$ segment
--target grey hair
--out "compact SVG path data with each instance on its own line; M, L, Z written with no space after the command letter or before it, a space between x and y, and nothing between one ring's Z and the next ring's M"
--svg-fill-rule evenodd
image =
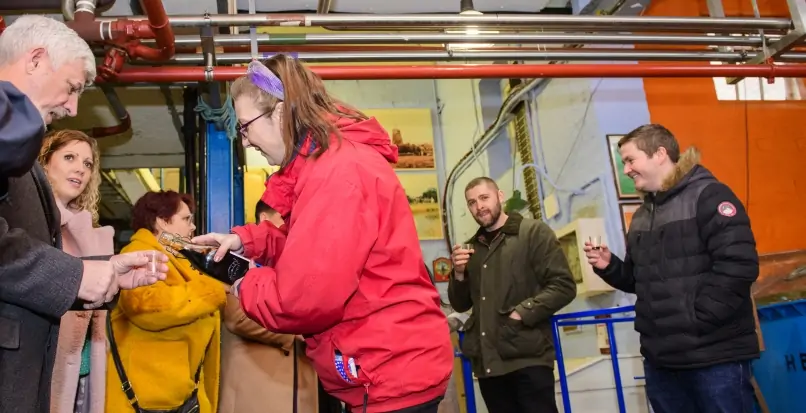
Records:
M10 64L20 58L32 49L40 47L46 50L56 70L62 65L79 59L83 61L86 80L84 84L88 85L93 82L96 76L96 65L93 53L88 44L73 30L60 21L41 15L22 15L5 29L0 37L0 65Z

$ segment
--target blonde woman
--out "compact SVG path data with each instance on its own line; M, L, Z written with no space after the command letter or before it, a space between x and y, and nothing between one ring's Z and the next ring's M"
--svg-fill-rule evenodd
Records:
M100 178L100 167L99 152L96 141L80 131L62 130L47 136L39 154L39 161L45 170L61 215L61 232L64 251L77 257L112 256L114 231L111 227L97 227ZM61 319L59 335L51 386L51 413L104 413L106 369L106 357L105 310L68 311Z

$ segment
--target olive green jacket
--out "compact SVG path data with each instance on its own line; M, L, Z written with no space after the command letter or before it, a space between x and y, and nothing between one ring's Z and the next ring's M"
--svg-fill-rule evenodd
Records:
M481 228L468 243L473 243L475 251L468 263L463 281L457 281L452 273L448 290L450 302L455 311L464 312L473 308L472 314L465 324L465 335L461 350L471 361L476 377L500 376L530 366L554 367L555 356L550 321L553 314L571 302L576 297L576 287L566 258L552 229L541 221L525 218L513 212L509 217L496 238L488 246L483 240ZM514 310L521 316L522 322L508 317Z

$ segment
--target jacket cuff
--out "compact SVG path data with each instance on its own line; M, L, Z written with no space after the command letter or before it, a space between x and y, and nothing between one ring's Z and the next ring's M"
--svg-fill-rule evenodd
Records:
M616 258L613 254L610 261L605 269L599 269L594 266L592 266L594 273L599 276L604 278L610 275L615 271L616 267Z
M468 281L468 276L465 272L461 280L457 279L455 270L451 270L450 276L449 277L451 280L452 281L460 283L464 283Z
M254 242L251 234L245 226L241 226L232 228L231 233L238 235L241 241L243 249L242 254L247 257L252 257L254 250Z

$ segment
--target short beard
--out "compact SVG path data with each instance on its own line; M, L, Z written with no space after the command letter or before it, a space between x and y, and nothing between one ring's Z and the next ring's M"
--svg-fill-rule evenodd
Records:
M502 207L500 204L495 210L491 210L490 213L491 220L489 224L485 225L481 222L475 216L474 218L476 221L483 229L487 230L492 227L497 223L500 218L502 211Z

